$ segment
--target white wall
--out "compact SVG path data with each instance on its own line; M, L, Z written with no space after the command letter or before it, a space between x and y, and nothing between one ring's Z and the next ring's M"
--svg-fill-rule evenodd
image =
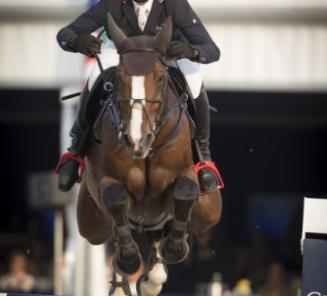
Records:
M209 24L208 27L221 50L221 60L217 63L204 67L204 74L207 85L211 88L238 89L245 89L320 90L327 90L327 25L312 25L284 23L278 24L269 24L247 23L243 24L231 23L229 24Z
M222 53L221 60L217 63L204 67L204 76L208 87L215 89L282 89L327 90L327 20L325 16L327 12L327 2L320 0L270 0L189 0L191 4L205 22L209 31L220 48ZM3 43L0 47L0 85L37 86L57 86L74 83L79 83L82 71L83 59L80 55L68 53L61 50L56 43L55 37L58 30L85 9L85 1L73 0L0 0L0 39Z
M73 54L68 54L60 49L56 42L56 35L62 24L34 22L33 23L23 22L18 24L14 23L2 23L0 27L0 39L4 41L0 47L0 84L3 86L26 86L49 87L74 83L78 82L82 69L83 59L81 55Z

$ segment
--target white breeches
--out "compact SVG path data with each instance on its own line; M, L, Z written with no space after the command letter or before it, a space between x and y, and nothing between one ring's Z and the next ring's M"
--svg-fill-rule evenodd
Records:
M199 63L190 61L189 59L182 59L177 61L178 66L184 75L193 98L199 97L201 90L203 82L202 75L200 68ZM115 46L111 40L108 40L102 50L99 56L104 69L107 69L111 67L119 65L119 56ZM91 90L100 73L99 67L96 63L92 70L88 80L88 89ZM171 66L177 66L175 62L172 60L167 62Z

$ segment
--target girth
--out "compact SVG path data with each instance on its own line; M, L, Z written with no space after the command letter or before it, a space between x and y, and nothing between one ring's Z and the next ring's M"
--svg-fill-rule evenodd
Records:
M172 218L172 216L168 214L164 214L163 216L158 223L150 225L141 225L137 222L130 218L129 217L129 222L131 229L138 231L139 227L141 226L144 232L145 231L153 231L162 230L167 222L171 220Z

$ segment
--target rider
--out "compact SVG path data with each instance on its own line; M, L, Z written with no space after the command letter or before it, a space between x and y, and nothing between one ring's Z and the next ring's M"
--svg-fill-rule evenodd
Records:
M144 34L154 36L161 28L160 26L168 15L172 16L174 28L173 37L168 47L167 56L175 59L188 84L195 103L195 110L196 136L203 158L198 175L202 192L209 192L215 190L219 183L217 170L211 159L209 147L209 131L210 125L208 96L203 86L198 63L210 63L218 60L220 55L219 50L207 32L199 18L192 9L186 0L101 0L70 24L59 31L57 38L59 44L65 51L78 52L91 57L101 53L101 40L90 34L100 27L106 27L106 15L109 10L116 22L128 37ZM78 114L74 125L71 131L72 145L59 161L58 168L60 189L67 192L79 178L79 167L83 164L83 159L87 151L87 145L94 119L86 118L86 110L91 97L90 92L95 81L99 74L99 69L95 67L82 94ZM107 69L117 62L105 61L102 54L101 60ZM111 55L106 55L107 60Z

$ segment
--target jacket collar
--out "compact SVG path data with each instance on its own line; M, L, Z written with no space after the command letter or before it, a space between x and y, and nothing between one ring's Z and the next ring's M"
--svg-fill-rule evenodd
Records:
M122 9L128 21L135 30L140 34L145 34L148 32L150 24L156 23L163 11L164 7L163 6L163 2L165 1L159 0L154 0L153 3L146 25L143 32L139 29L138 22L134 6L132 0L123 0L122 3Z
M138 26L138 22L137 17L135 11L134 4L133 6L132 0L126 1L128 0L123 0L122 3L122 8L123 12L126 17L128 21L131 25L138 33L142 33L142 32Z
M158 0L154 0L153 3L152 8L148 17L148 19L144 29L144 33L148 32L153 24L157 24L163 11L163 2L159 2Z

